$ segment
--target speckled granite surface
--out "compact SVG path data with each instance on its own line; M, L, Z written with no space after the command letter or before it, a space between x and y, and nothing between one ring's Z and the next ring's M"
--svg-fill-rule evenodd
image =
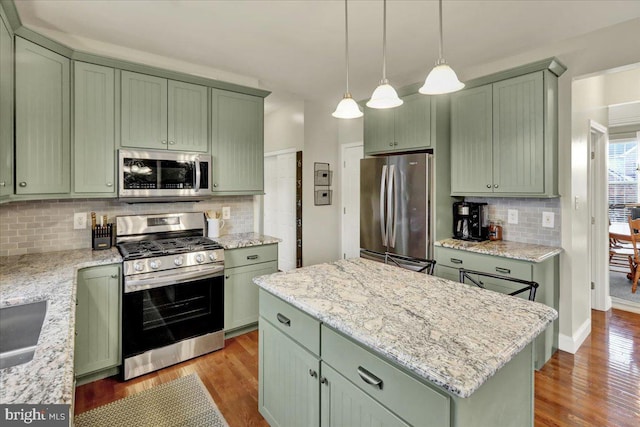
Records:
M499 369L515 356L557 317L557 312L548 306L505 295L363 259L352 259L306 267L288 272L256 277L254 283L411 371L461 397L468 397Z
M435 246L439 246L449 248L484 254L534 262L538 263L557 255L562 252L563 248L509 241L496 241L472 242L453 239L447 239L434 242Z
M16 305L46 299L48 303L47 311L33 360L24 364L0 370L0 404L23 403L71 404L73 392L73 363L75 320L76 275L77 269L88 267L118 263L122 260L116 248L110 250L96 251L85 249L5 257L0 257L0 306Z
M211 238L216 241L226 249L232 249L278 243L282 241L282 240L278 238L260 234L258 233L251 232L247 233L242 233L223 235L217 238Z

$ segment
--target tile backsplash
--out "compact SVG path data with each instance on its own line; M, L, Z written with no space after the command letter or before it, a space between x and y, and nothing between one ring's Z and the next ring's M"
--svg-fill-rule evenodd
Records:
M109 199L69 199L14 202L0 205L0 256L47 252L91 247L90 219L88 213L92 211L99 217L107 214L109 223L116 221L114 216L136 214L188 212L202 212L208 210L221 211L223 206L229 206L231 211L231 220L225 220L225 226L221 234L252 232L254 227L253 196L226 196L199 202L155 203L145 203L129 204ZM86 229L77 230L73 229L73 215L78 212L86 212L88 225Z
M560 198L537 199L521 198L493 198L467 197L464 201L475 202L486 202L489 206L489 220L502 220L504 240L552 246L561 246L561 231L560 227L561 221ZM554 214L554 228L542 228L542 218L543 212L550 212ZM507 219L509 209L514 209L518 211L518 224L508 224Z

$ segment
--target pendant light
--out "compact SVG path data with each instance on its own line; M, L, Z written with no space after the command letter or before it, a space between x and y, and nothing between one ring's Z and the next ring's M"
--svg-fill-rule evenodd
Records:
M442 0L439 0L439 58L436 62L435 66L428 75L423 86L419 90L420 94L436 95L454 92L463 89L465 84L459 81L457 76L453 69L448 65L443 57L443 40L442 17Z
M362 117L363 113L360 109L358 105L352 97L349 91L349 61L348 38L348 19L347 0L345 0L345 51L346 73L346 91L342 99L339 103L336 109L332 114L333 117L344 119L349 119Z
M403 104L403 100L399 98L397 93L393 87L389 83L386 77L386 0L383 0L383 56L382 79L378 87L374 91L370 99L366 105L371 108L382 109L397 107Z

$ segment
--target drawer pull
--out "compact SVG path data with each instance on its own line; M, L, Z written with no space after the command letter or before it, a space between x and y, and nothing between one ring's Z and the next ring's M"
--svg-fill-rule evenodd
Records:
M327 384L328 386L328 381L326 377L322 376L320 378L320 383L323 384Z
M292 326L291 325L291 323L290 319L280 313L277 313L277 320L281 323L288 327Z
M463 262L462 260L454 258L450 258L450 261L453 263L458 264L462 264Z
M311 369L309 369L309 375L314 378L317 378L317 372Z
M258 259L258 255L250 255L246 257L248 258L246 259L250 260L254 260Z
M379 378L364 368L360 366L357 369L358 374L364 382L378 388L378 389L382 390L383 386L383 381Z
M495 270L500 273L510 274L511 272L511 270L506 268L498 267L496 267Z

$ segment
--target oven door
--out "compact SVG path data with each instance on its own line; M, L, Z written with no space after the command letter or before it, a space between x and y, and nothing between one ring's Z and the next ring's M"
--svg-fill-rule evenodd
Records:
M122 324L123 334L123 357L127 358L150 350L162 347L190 338L222 330L224 326L224 274L218 271L209 276L204 276L172 284L124 293L123 302L123 320Z

